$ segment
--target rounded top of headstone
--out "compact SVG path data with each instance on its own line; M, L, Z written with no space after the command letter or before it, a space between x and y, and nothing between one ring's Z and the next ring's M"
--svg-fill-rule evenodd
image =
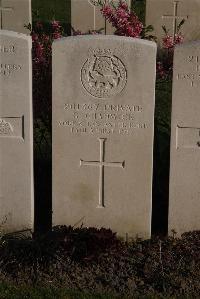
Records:
M195 47L199 47L200 45L200 40L193 40L195 41L191 41L185 42L175 45L175 49L183 48L186 47L184 48Z
M16 32L8 30L0 30L0 36L5 36L15 38L25 39L28 40L32 40L31 36L26 34Z
M65 37L58 39L53 42L53 44L55 44L63 42L80 42L81 40L84 41L92 41L90 40L96 41L100 40L109 41L114 41L130 43L135 44L148 46L152 47L157 48L157 44L155 42L143 39L137 38L127 37L123 36L111 35L105 35L98 34L94 35L82 35Z

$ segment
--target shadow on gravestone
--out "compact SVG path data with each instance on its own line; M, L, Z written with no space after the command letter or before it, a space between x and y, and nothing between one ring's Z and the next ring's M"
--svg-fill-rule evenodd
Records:
M170 146L171 119L171 109L172 87L172 81L158 81L156 85L156 94L155 117L155 126L154 149L154 165L153 188L153 202L152 225L152 231L153 235L167 235L168 220L169 184L169 172Z
M51 86L52 84L52 80L51 67L49 68L45 76L42 72L39 81L37 76L33 76L33 82L34 126L34 166L35 180L34 178L35 186L35 233L39 232L43 233L51 229L52 200L52 185L51 180L52 174L52 164L51 141L51 112L52 90Z
M52 219L51 221L52 215L52 198L51 200L52 194L52 178L51 180L52 174L51 176L52 171L51 160L49 159L35 158L34 164L35 174L35 232L38 233L44 233L51 229L52 223Z
M154 147L154 164L153 187L152 211L152 235L167 235L168 225L168 217L169 195L169 170L170 148L170 136L164 133L162 133L157 129L155 124Z
M51 71L49 71L47 76L43 76L42 80L37 81L33 81L34 111L35 111L34 128L34 141L35 145L34 149L35 187L35 231L43 233L51 229L52 221L52 173L51 150L51 109L46 107L51 107ZM50 22L54 19L59 20L64 30L65 34L70 35L71 33L71 1L65 0L35 0L32 2L33 12L33 23L35 23L42 20L44 31L47 32L51 30ZM38 116L38 104L41 111Z

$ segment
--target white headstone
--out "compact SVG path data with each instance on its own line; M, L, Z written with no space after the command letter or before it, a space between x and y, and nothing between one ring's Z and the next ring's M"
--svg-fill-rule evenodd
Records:
M17 32L29 34L31 32L26 28L23 25L27 25L32 22L31 1L32 0L0 0L0 29L9 30Z
M169 210L169 234L173 229L179 234L189 231L200 229L200 219L199 215L200 207L200 116L199 118L200 109L200 41L187 43L176 48L175 52L174 61L173 97L172 108L172 127L171 154L170 187Z
M146 0L146 25L153 25L154 30L153 34L158 38L158 42L162 45L162 39L165 35L164 30L163 32L162 26L165 25L166 29L169 30L169 34L173 36L177 33L178 26L184 18L185 22L181 28L182 33L185 41L196 40L200 38L200 13L199 15L200 7L200 1L194 0L178 0L180 1L172 0Z
M32 44L31 37L21 34L13 33L15 32L1 30L0 33L0 227L6 232L10 232L24 230L33 228L33 159L32 104L32 83L31 52Z
M131 38L103 35L105 36L85 36L66 38L54 43L53 48L53 221L54 225L63 224L93 226L110 228L124 238L126 234L132 237L138 236L149 238L151 234L151 202L153 146L154 108L154 97L156 46L152 42Z
M101 8L98 4L97 6L98 0L71 0L71 23L72 27L76 30L80 30L81 32L86 33L90 30L98 30L103 28L104 29L101 33L108 34L113 34L116 29L107 21L105 19L102 15L100 9ZM116 5L120 2L118 0L111 1ZM131 0L127 0L128 4L131 5ZM107 0L108 4L111 0Z

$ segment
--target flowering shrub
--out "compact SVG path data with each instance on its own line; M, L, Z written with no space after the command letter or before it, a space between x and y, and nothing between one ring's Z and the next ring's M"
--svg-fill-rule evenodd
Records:
M146 34L153 30L152 26L145 27L134 12L128 6L126 0L119 0L119 4L115 6L112 2L108 2L104 0L99 0L99 4L101 7L101 11L106 20L111 23L114 28L116 29L115 33L116 35L133 37L136 38L144 38L152 40L156 40L156 37L152 35L148 35ZM173 65L173 53L175 45L183 42L184 38L180 31L181 28L184 23L183 19L177 27L177 32L174 37L169 35L164 25L163 28L165 35L163 39L162 48L158 57L157 68L157 78L166 80L171 79L172 75Z
M157 78L163 80L171 80L172 76L173 68L173 60L174 48L177 44L181 44L184 40L184 38L180 30L183 24L184 24L184 20L182 20L179 25L177 29L177 33L173 36L169 34L165 26L162 27L164 31L165 35L162 40L162 48L160 52L158 57L157 68Z
M124 36L128 36L138 38L136 37L141 37L143 29L143 25L138 18L134 12L129 9L128 5L125 1L121 0L120 0L116 8L111 3L107 3L101 4L102 6L101 11L103 15L112 25L112 26L116 28L116 32L114 33L117 35Z
M52 99L51 101L52 93L52 42L57 39L63 36L64 31L62 27L59 22L54 20L50 24L46 25L44 23L37 21L39 22L34 23L31 33L32 39L32 49L33 57L32 61L33 67L33 100L34 122L34 142L36 153L40 156L46 157L50 156L51 152L51 117Z
M43 112L46 120L48 118L48 114L50 118L51 110L51 72L52 50L52 42L57 39L63 36L63 29L59 22L54 20L49 25L46 29L42 22L36 22L33 27L31 33L33 45L33 80L34 109L35 119L43 118Z
M51 61L51 49L52 43L54 40L59 38L63 36L63 29L59 22L54 20L55 21L52 21L50 25L50 29L45 33L44 25L40 22L37 22L33 28L31 33L32 37L33 45L33 62L34 70L36 70L36 75L37 73L37 69L41 67L49 67L49 65ZM34 74L35 76L35 71Z
M183 42L184 38L182 35L183 34L175 34L175 37L171 36L167 34L163 39L163 42L162 47L165 49L173 49L176 44L179 44Z

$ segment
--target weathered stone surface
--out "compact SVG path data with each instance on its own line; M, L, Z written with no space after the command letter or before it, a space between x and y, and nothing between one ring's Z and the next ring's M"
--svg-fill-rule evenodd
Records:
M150 237L151 225L151 202L153 139L154 107L154 94L156 47L154 43L137 39L113 36L85 36L63 39L54 43L53 48L53 224L63 224L80 225L111 228L122 236L128 235L132 237L138 235L146 238Z
M146 0L146 25L153 25L154 29L153 34L157 36L159 43L162 43L162 39L165 35L162 26L165 25L170 35L176 34L178 24L185 18L185 22L181 29L181 31L184 37L185 41L196 40L200 38L200 13L199 15L200 7L200 1L192 0L188 1L188 0L173 1L175 0Z
M29 34L30 32L29 30L24 27L24 25L28 25L32 20L31 5L31 0L0 0L0 29L9 30L17 32Z
M71 0L71 24L74 29L77 30L77 29L84 33L86 33L90 30L98 30L104 28L103 33L106 34L113 34L115 30L111 24L105 20L100 11L100 6L97 5L98 1L99 0ZM114 0L113 3L117 4L120 0ZM128 4L130 5L131 0L127 0ZM109 3L110 0L108 0Z
M192 230L200 230L200 216L199 218L200 205L200 120L199 114L200 108L199 93L200 95L200 42L190 42L176 48L175 52L174 63L173 99L172 108L172 129L171 152L170 188L169 209L169 234L173 229L179 234Z
M32 46L31 37L21 34L13 33L15 32L1 30L0 33L0 121L0 219L1 231L10 232L24 230L33 228L33 151L32 116L32 80L31 57L31 48Z

